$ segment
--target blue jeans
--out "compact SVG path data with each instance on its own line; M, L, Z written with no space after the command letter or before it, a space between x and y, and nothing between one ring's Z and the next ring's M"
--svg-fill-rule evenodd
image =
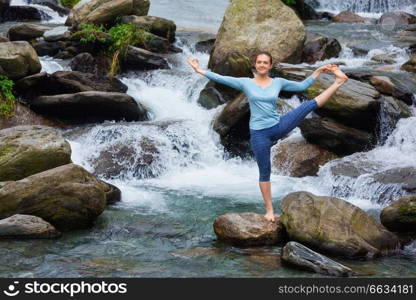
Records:
M312 99L304 102L298 107L288 112L280 117L279 123L271 127L263 129L257 130L250 129L250 144L259 168L259 181L270 181L271 168L270 153L271 148L274 143L286 135L296 127L297 127L302 120L312 111L318 107L316 100Z

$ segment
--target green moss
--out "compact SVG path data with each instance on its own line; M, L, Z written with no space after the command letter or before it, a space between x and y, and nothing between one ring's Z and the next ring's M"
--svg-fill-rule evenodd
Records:
M404 205L399 208L399 211L400 215L408 216L412 217L416 217L416 205L415 205L411 203L410 204Z
M81 1L79 0L60 0L61 5L65 6L66 7L72 8L73 7L78 3Z
M8 118L14 115L16 105L16 101L12 91L13 91L14 82L7 77L8 76L2 75L0 73L0 117L3 117Z

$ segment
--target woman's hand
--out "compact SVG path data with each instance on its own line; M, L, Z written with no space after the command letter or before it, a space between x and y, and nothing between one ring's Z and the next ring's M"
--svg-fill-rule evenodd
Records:
M320 67L315 71L317 71L321 73L331 72L333 70L331 69L335 67L338 65L332 64L327 64L329 65L324 65Z
M200 61L196 58L188 58L187 61L192 68L197 72L203 74L203 72L200 67L199 62Z
M321 73L332 72L332 69L338 65L332 64L327 64L329 65L325 65L321 66L314 71L311 75L315 80Z

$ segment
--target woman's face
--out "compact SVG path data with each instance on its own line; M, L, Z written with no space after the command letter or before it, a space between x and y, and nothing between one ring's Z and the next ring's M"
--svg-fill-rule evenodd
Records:
M270 57L269 56L264 54L261 54L257 56L255 64L255 67L257 74L263 75L268 74L269 71L272 67L272 65L270 61Z

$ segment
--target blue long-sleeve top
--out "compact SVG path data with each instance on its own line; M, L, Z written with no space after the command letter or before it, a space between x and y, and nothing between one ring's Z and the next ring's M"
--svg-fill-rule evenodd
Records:
M244 77L238 77L224 76L210 71L206 71L205 76L210 79L222 84L226 85L241 91L245 94L248 100L250 109L250 118L249 127L254 130L258 130L271 127L277 124L280 120L280 116L277 112L277 102L280 91L301 91L306 90L316 80L311 76L300 82L292 81L281 78L272 78L272 83L268 86L263 88L255 83L252 78Z

